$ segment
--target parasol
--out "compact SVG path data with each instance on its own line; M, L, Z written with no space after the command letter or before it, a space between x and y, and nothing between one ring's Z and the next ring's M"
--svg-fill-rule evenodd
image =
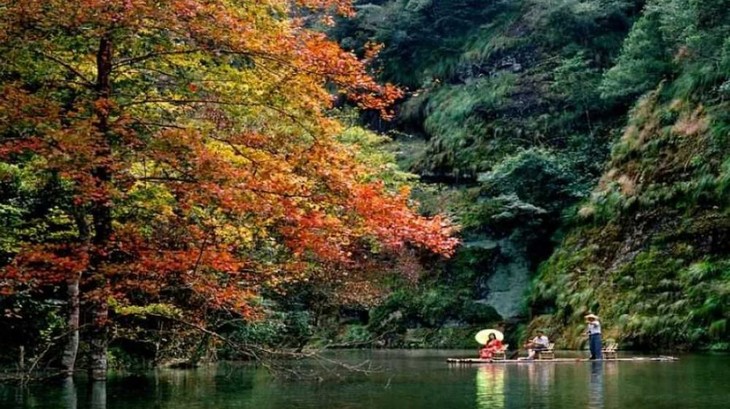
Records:
M484 345L488 342L490 334L494 334L497 340L503 341L504 337L503 333L497 330L493 329L487 329L479 331L476 335L475 338L477 342Z

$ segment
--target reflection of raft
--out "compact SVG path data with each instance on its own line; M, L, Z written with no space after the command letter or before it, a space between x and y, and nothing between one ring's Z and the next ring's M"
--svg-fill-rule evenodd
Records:
M493 360L473 358L447 358L447 362L451 364L511 364L518 363L522 364L539 363L558 363L581 362L659 362L679 361L678 357L666 356L660 356L658 357L631 357L617 358L599 361L590 360L585 358L565 358L543 359L527 360L529 359L519 359Z

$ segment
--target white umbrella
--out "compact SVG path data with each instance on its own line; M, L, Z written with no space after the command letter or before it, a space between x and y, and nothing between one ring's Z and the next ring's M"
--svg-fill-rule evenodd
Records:
M484 346L489 340L489 335L494 334L497 340L502 341L504 337L503 333L497 330L493 329L486 329L478 332L475 337L476 341Z

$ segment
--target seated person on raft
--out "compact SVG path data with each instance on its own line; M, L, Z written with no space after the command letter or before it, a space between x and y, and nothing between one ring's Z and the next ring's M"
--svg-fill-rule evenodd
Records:
M549 344L549 340L542 330L536 330L536 336L531 340L525 344L525 348L527 348L528 354L527 359L534 359L536 352L548 349Z
M500 351L503 347L502 342L496 338L495 334L491 333L486 344L480 349L479 354L479 359L492 359L494 353Z

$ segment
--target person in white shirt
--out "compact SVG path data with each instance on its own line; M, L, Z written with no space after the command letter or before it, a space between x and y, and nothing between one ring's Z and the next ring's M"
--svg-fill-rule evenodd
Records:
M548 349L549 344L549 340L542 330L536 330L536 336L525 345L528 351L528 355L527 359L533 359L537 351L545 350Z
M587 323L587 333L589 338L590 360L601 360L602 358L601 325L596 315L591 313L585 316Z

